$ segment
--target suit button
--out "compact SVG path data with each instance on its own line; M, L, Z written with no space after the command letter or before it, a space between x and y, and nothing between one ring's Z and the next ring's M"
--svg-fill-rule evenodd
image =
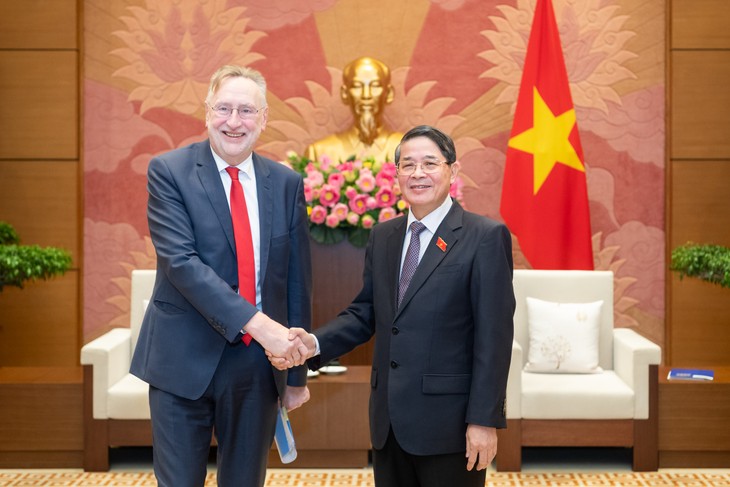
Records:
M399 329L396 327L392 327L392 333L393 335L397 335L399 333Z
M398 367L400 365L395 361L391 361L390 366L394 369Z

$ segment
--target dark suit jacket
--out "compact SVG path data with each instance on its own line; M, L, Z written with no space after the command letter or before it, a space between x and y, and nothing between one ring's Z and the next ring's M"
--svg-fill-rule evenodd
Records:
M320 343L321 355L310 360L310 367L315 368L376 336L371 381L370 415L371 441L375 448L382 449L391 426L400 446L411 454L432 455L465 451L467 423L503 428L506 424L504 405L513 334L513 315L515 304L512 282L511 236L505 225L463 210L456 201L430 242L414 275L400 308L395 309L399 271L407 220L403 217L379 224L373 230L367 247L362 290L347 309L324 327L314 331ZM439 237L447 244L443 252L437 244Z
M209 385L226 344L240 339L240 329L258 310L238 294L237 267L232 221L223 185L207 140L153 158L148 168L148 219L151 236L157 252L157 273L152 297L143 321L131 368L132 373L157 388L188 399L198 399ZM309 327L311 319L311 268L307 217L301 177L283 165L254 154L253 159L257 184L260 231L260 264L262 311L273 319L285 325ZM288 372L288 384L306 385L306 368L300 367ZM278 389L281 395L287 383L287 373L272 369Z

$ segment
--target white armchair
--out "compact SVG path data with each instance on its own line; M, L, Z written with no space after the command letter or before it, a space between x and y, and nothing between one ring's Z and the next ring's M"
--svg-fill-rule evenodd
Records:
M130 328L114 328L81 348L81 363L84 369L84 402L85 448L84 469L88 471L105 471L109 469L109 446L148 446L152 442L147 384L129 373L132 355L139 333L147 303L152 293L156 270L133 270L131 280Z
M633 448L633 469L639 471L656 470L658 465L657 392L657 367L661 360L661 350L658 346L630 329L613 327L613 273L609 271L577 271L515 270L513 279L516 301L514 321L515 333L507 390L507 429L499 431L497 469L501 471L519 471L521 467L521 447L526 446L613 446ZM530 341L527 297L555 303L587 303L603 301L598 317L598 365L602 371L595 373L550 373L525 371L528 362Z

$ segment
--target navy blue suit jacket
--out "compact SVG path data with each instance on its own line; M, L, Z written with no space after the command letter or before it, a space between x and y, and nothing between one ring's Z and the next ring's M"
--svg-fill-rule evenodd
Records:
M505 411L506 385L511 355L515 301L512 284L511 234L504 225L479 215L466 212L455 202L428 245L399 308L396 304L400 263L406 230L406 216L378 224L373 230L367 247L362 289L349 307L327 325L314 331L320 343L321 355L309 360L312 369L342 355L376 335L371 377L370 422L372 446L380 450L384 445L391 427L402 449L417 456L465 452L467 424L475 424L500 428L506 425Z
M209 385L226 344L240 339L241 328L257 311L255 304L249 303L237 293L238 283L235 245L231 218L224 188L207 140L152 158L148 171L148 219L151 237L157 253L157 273L152 297L143 321L130 372L154 387L188 399L198 399ZM262 311L284 326L300 326L309 329L311 320L311 269L307 216L301 176L281 164L253 153L258 197L260 232L260 268ZM306 385L306 368L299 367L288 372L272 368L279 394L283 394L286 384L299 386Z

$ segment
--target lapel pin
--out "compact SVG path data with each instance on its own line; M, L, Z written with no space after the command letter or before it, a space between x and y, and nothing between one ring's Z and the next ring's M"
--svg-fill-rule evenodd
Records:
M446 252L447 247L447 243L440 237L438 237L436 244L439 249L443 252Z

